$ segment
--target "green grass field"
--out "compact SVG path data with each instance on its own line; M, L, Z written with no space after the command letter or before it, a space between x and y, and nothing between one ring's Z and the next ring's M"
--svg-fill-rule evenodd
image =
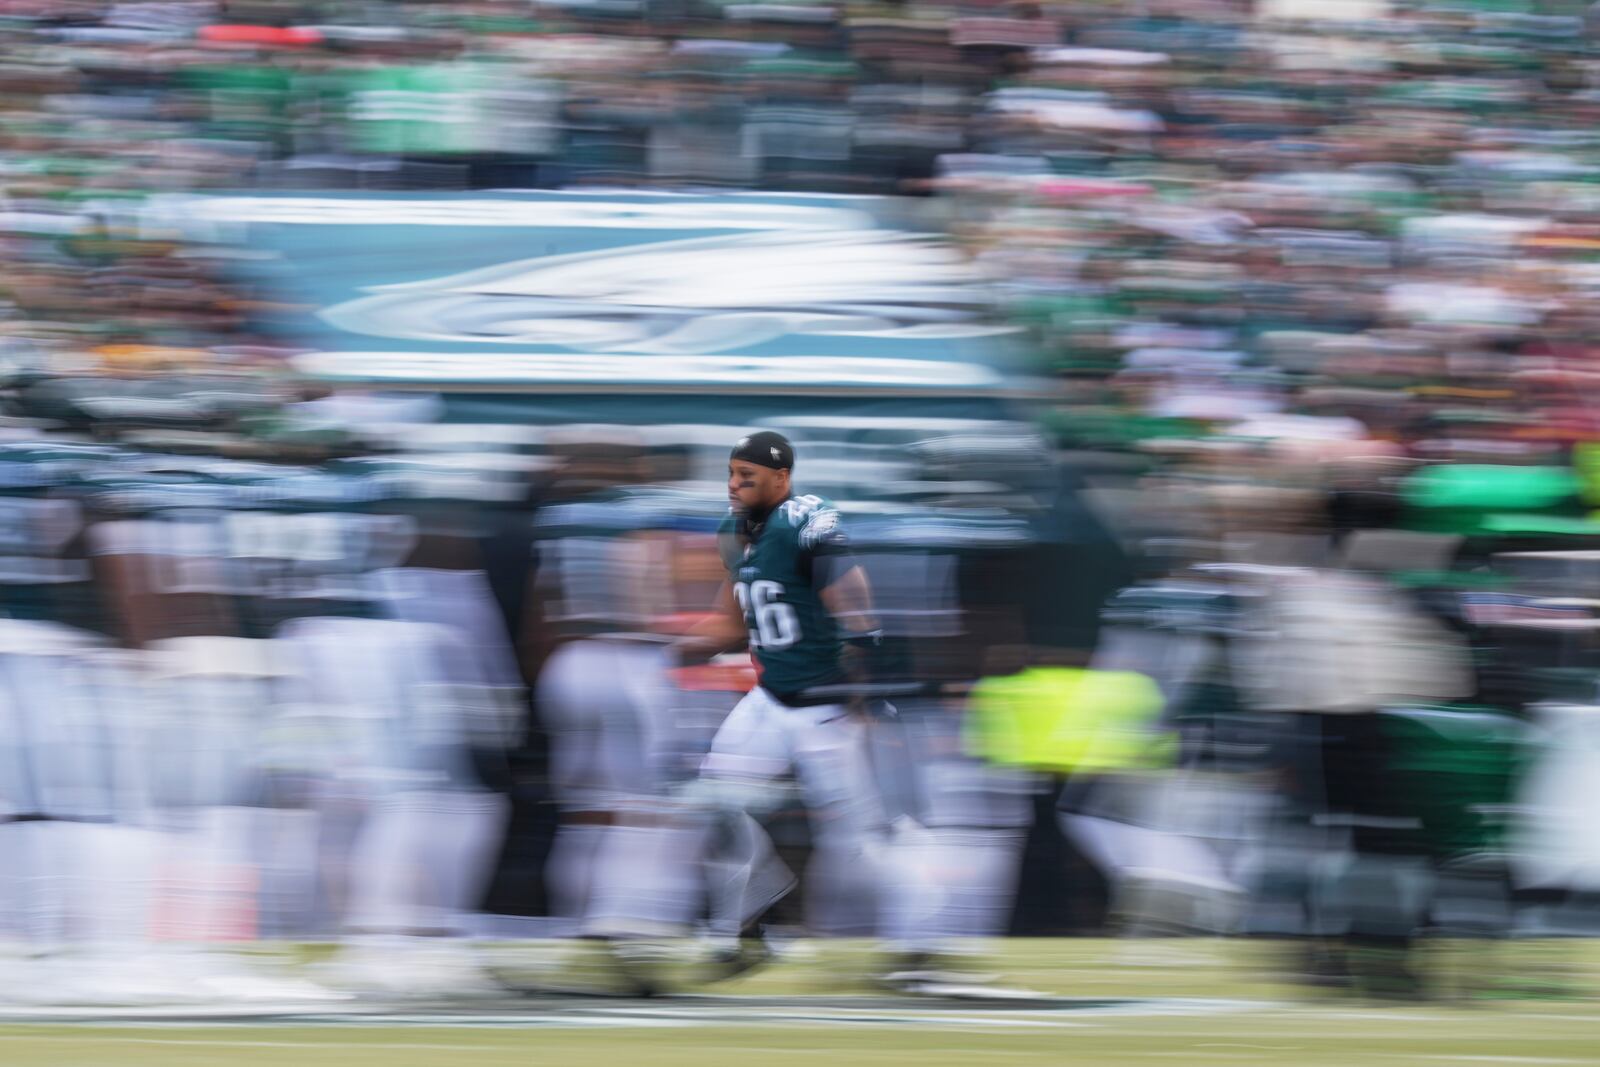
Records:
M390 1021L311 1025L297 1023L180 1025L34 1024L0 1026L0 1064L4 1067L194 1067L215 1064L303 1067L362 1065L393 1067L660 1064L666 1067L767 1067L775 1063L832 1066L895 1063L940 1067L973 1064L1286 1064L1335 1067L1352 1064L1600 1064L1600 943L1568 941L1440 950L1436 969L1470 985L1519 978L1545 989L1542 998L1449 1000L1399 1007L1325 995L1312 997L1273 980L1284 951L1260 942L1041 940L998 944L993 961L1013 985L1084 1000L1087 1010L1042 1012L866 998L861 1009L839 1009L840 998L869 992L859 979L867 952L861 945L829 944L805 962L791 962L714 991L742 998L724 1005L701 1002L692 1015L674 1014L675 999L632 1003L613 1021L550 1025L553 1009L538 999L451 1026ZM811 1009L811 1001L834 1005L832 1012Z

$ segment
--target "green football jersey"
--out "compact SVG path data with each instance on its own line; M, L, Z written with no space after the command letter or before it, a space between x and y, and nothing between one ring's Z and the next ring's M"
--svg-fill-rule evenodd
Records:
M793 496L774 509L749 542L737 536L738 519L730 512L718 537L737 601L747 623L751 651L758 667L761 686L780 698L798 698L810 687L840 683L844 677L839 664L841 645L839 627L821 600L813 575L813 561L817 556L843 547L844 535L837 510L821 497Z

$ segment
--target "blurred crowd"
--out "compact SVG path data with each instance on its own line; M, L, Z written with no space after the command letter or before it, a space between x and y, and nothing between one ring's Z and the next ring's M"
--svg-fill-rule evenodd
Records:
M225 189L445 190L599 185L931 194L1009 312L1036 333L1040 371L1061 380L1055 428L1064 443L1117 448L1237 426L1243 438L1287 440L1320 456L1398 455L1428 461L1545 462L1591 431L1584 364L1595 247L1592 21L1577 2L1231 2L890 4L531 3L194 3L7 4L0 149L0 254L8 266L0 329L13 362L138 367L272 368L284 339L272 335L273 297L237 283L238 250L189 245L133 209L155 195Z
M1593 809L1600 552L1590 350L1600 237L1592 18L1578 3L1158 0L1142 3L94 2L0 4L0 367L5 375L0 433L0 814L9 850L0 923L35 955L0 996L331 996L192 961L133 966L153 943L346 935L352 950L328 987L436 994L484 989L482 964L461 947L498 913L612 944L704 934L713 964L743 966L750 923L883 938L903 986L964 980L969 946L1003 932L1268 933L1298 938L1297 975L1386 995L1424 994L1412 943L1425 930L1479 938L1589 930L1600 873ZM234 190L438 190L591 186L907 194L927 198L1029 339L1041 421L791 417L801 486L838 499L886 620L871 727L874 865L780 789L732 817L695 785L709 735L754 677L740 657L686 666L664 649L707 610L723 574L714 550L727 449L746 426L542 427L440 423L428 400L322 395L287 373L282 297L238 280L252 248L189 241L138 208L165 194ZM623 992L648 982L624 959Z
M1590 23L1578 4L1258 4L1249 9L1180 3L1074 21L1059 48L1032 51L1027 67L987 96L971 151L941 157L937 182L958 206L953 227L995 279L1003 301L1039 338L1043 370L1065 379L1055 426L1064 441L1091 448L1175 449L1183 439L1223 436L1232 444L1274 442L1278 460L1397 460L1559 465L1595 428L1585 389L1595 246L1593 100Z

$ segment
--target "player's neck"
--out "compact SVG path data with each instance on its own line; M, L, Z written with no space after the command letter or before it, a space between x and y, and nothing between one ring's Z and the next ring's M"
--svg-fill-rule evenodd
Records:
M747 514L747 520L751 525L756 526L763 524L772 513L790 498L792 494L786 492L784 496L772 503L751 508Z

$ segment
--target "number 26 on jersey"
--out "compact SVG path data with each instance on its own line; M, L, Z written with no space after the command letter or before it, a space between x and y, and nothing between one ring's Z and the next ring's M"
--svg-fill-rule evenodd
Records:
M784 589L780 583L768 580L736 583L733 588L741 611L746 618L751 648L784 649L795 643L800 637L798 619L793 607L780 599Z

